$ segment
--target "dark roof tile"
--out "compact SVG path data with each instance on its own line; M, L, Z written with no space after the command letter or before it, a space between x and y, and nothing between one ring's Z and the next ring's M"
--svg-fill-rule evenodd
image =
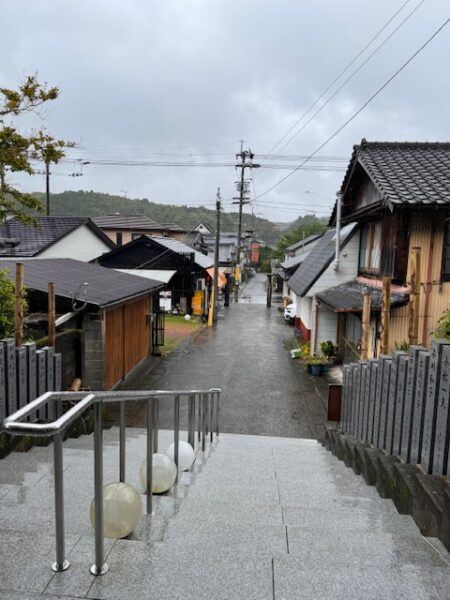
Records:
M14 218L8 220L0 226L0 238L19 238L19 243L13 247L10 246L0 247L0 256L23 257L29 257L37 255L53 244L81 226L86 225L111 248L115 247L114 243L94 224L92 220L86 217L60 216L40 216L36 218L38 227L27 225Z
M55 283L56 296L71 300L77 290L83 289L80 300L84 301L93 306L103 307L151 292L162 287L161 282L132 275L125 274L114 270L84 262L66 258L56 259L34 259L24 260L24 273L25 287L42 292L47 293L49 281ZM0 269L9 269L9 277L15 281L15 260L0 260ZM84 282L88 285L83 288Z

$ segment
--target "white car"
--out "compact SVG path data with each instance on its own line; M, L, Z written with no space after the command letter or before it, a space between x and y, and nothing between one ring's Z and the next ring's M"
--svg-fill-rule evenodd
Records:
M286 322L292 323L295 321L296 313L296 304L292 303L291 302L284 310L284 318Z

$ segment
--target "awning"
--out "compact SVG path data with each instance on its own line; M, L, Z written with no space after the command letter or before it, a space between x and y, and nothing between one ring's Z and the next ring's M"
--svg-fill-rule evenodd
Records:
M226 285L227 281L226 277L225 276L225 272L230 272L226 270L228 269L220 266L218 270L219 271L218 286L220 288L224 287ZM214 277L214 267L212 267L207 269L207 272L210 276L212 280Z
M164 270L142 269L114 269L117 271L128 274L137 276L162 282L167 284L175 274L177 270Z
M363 295L365 289L369 290L372 297L371 310L381 310L383 290L380 286L372 286L354 280L323 291L316 295L318 300L336 312L361 312L363 307ZM408 303L409 297L408 293L391 292L390 299L390 306L393 307L404 305Z

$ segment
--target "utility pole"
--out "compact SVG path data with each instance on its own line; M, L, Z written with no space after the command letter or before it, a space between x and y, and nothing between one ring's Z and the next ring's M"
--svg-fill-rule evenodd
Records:
M218 288L219 266L220 235L220 217L221 205L220 186L217 191L216 200L216 230L214 266L214 319L217 319L218 295Z
M49 164L50 164L48 160L46 160L45 162L45 166L46 188L46 216L50 215L50 171Z
M235 274L235 301L238 302L239 290L239 285L241 278L240 262L241 254L242 222L243 204L249 204L249 180L245 180L245 169L259 168L260 164L254 164L253 161L254 155L250 149L244 151L243 146L243 141L241 141L241 146L240 153L236 154L236 160L241 162L236 163L236 168L241 170L240 179L236 183L239 196L235 197L233 204L239 204L239 209L238 232L237 241Z

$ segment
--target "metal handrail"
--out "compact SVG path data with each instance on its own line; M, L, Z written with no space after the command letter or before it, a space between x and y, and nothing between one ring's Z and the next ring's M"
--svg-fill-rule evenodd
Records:
M93 575L102 575L107 572L108 567L104 560L103 508L103 407L105 403L119 403L119 481L125 482L126 425L126 402L145 400L147 404L146 426L147 432L147 507L147 514L152 514L152 455L158 448L159 414L159 399L174 398L174 461L177 467L177 481L178 479L178 454L180 423L180 401L183 396L188 398L188 441L195 449L195 422L197 413L198 439L204 452L208 433L212 443L214 432L219 436L219 400L221 392L220 388L211 388L207 390L156 390L99 392L47 392L6 418L2 424L2 430L12 435L24 435L53 438L56 552L56 560L52 565L52 569L58 572L66 570L70 565L65 556L63 469L63 436L66 429L92 405L94 406L94 450L95 544L95 561L90 570ZM35 423L24 420L46 404L52 406L55 419L47 423ZM62 413L62 401L73 401L77 402L66 413Z

